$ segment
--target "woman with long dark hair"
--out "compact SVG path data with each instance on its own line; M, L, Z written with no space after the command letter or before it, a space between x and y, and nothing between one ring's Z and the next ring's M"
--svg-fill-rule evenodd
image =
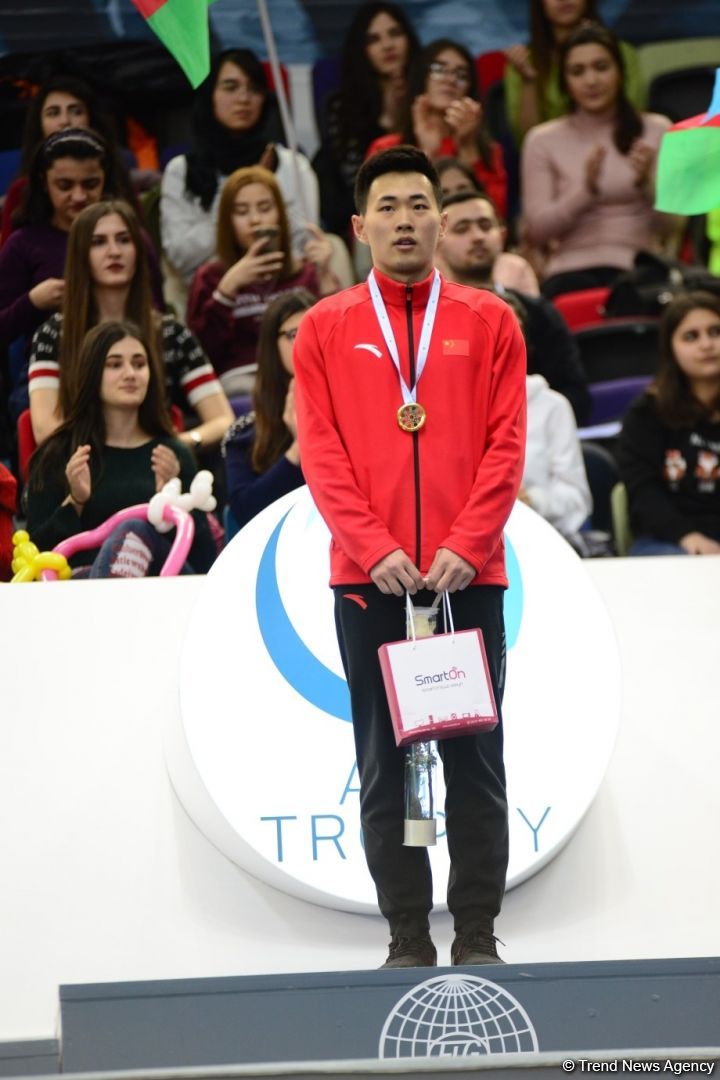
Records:
M450 156L469 167L502 215L507 213L507 180L501 147L491 139L484 124L483 109L480 103L473 58L464 46L448 39L440 39L424 47L410 66L399 131L377 139L369 147L367 156L402 143L418 146L433 161Z
M665 116L638 113L625 94L623 56L616 38L600 24L583 24L564 41L560 49L561 83L571 102L569 115L534 128L525 141L522 157L523 208L528 241L540 248L546 259L543 293L549 297L574 290L610 285L621 271L630 269L639 250L657 250L674 225L674 219L654 211L656 153L663 134L671 124Z
M660 323L660 370L650 387L633 405L624 419L619 448L620 473L628 494L631 528L635 539L630 555L695 554L720 554L720 298L707 292L693 291L679 296L667 306Z
M257 355L258 369L253 398L253 411L239 418L227 434L223 444L226 472L228 503L237 525L242 526L274 500L304 484L300 462L295 414L292 350L297 330L304 314L317 300L307 289L295 289L276 298L268 307L263 318Z
M171 478L179 476L186 491L196 471L192 455L174 436L164 401L161 366L151 337L145 337L139 327L128 321L110 321L93 328L84 339L78 365L79 377L74 400L62 425L42 444L31 459L28 489L28 531L40 549L47 549L80 532L98 527L117 511L146 502ZM79 553L71 563L90 577L138 577L158 573L169 549L167 540L145 521L137 519L117 527L99 550ZM194 513L196 532L188 563L195 572L206 572L214 557L213 543L205 514Z
M176 405L189 419L179 439L195 449L217 446L234 417L211 364L191 333L170 315L162 316L153 309L147 261L137 216L127 202L103 201L79 214L70 232L65 273L66 288L61 310L40 327L32 342L29 373L30 409L36 442L41 442L71 413L84 375L81 358L83 340L91 327L108 320L128 318L141 327L144 340L153 340L161 360L167 405Z
M408 64L419 48L417 36L404 11L396 4L382 0L371 0L357 9L348 28L342 49L339 90L331 94L326 101L321 149L312 163L320 180L321 212L325 227L343 236L348 232L350 219L355 210L353 192L355 177L370 144L377 138L398 128L400 111L405 91L405 82Z
M518 145L530 129L536 125L563 115L567 111L568 101L560 81L559 52L562 43L585 21L598 21L597 0L530 0L530 45L516 44L506 51L508 62L505 73L505 109ZM630 44L620 42L628 98L639 110L644 104L637 54Z
M213 63L210 74L197 92L193 117L193 148L189 154L173 158L166 167L161 186L161 225L163 249L170 262L188 285L197 267L213 256L218 205L223 185L228 176L239 168L260 164L275 174L287 206L293 245L298 255L304 243L306 222L317 224L319 219L319 200L317 180L310 164L302 154L298 154L296 172L290 151L279 143L283 137L274 96L269 90L263 65L249 49L232 49L221 53Z
M8 188L2 210L2 243L6 240L15 224L15 218L22 200L37 147L53 133L69 128L91 128L102 136L113 157L113 171L115 175L115 189L113 193L134 203L135 198L130 176L115 142L110 122L100 107L96 94L88 84L74 75L55 74L46 81L31 100L27 111L23 137L19 175Z
M28 340L40 324L53 312L61 308L65 291L63 276L69 233L74 221L85 208L117 193L118 181L113 157L102 137L90 129L68 128L54 133L38 147L33 157L27 185L17 219L17 226L0 250L0 345L8 345L20 337ZM150 265L153 294L158 307L163 304L158 264L149 239L144 234L143 239Z
M302 259L296 259L291 248L288 219L280 188L273 174L256 165L238 170L229 177L223 188L218 212L216 257L199 268L194 278L188 301L188 324L204 347L219 374L222 385L230 396L246 393L252 388L256 366L256 352L263 313L273 299L284 292L303 286L317 297L337 290L339 282L329 267L333 248L319 228L313 228Z

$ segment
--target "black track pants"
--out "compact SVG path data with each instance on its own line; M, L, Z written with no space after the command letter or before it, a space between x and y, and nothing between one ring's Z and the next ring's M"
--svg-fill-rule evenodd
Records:
M409 937L426 929L432 904L432 880L426 848L403 847L404 795L404 749L396 748L377 652L381 644L405 638L405 599L386 595L373 585L335 586L335 618L342 659L350 690L360 789L361 820L368 866L376 886L380 910L390 924L391 933ZM446 785L446 831L451 863L447 902L457 929L474 922L490 929L502 903L508 859L508 821L503 752L502 721L493 732L445 740L439 744ZM481 628L498 709L501 703L505 671L505 639L503 613L503 589L499 586L473 586L450 596L456 630ZM419 605L430 605L436 595L425 590L412 599Z

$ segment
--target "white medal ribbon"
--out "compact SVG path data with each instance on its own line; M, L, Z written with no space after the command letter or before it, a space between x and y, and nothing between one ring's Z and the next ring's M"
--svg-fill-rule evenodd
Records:
M423 321L417 354L415 376L415 383L412 388L408 388L401 371L399 354L395 337L383 299L373 271L369 273L367 281L375 313L389 353L398 373L404 404L415 404L417 386L427 360L439 299L441 281L440 272L436 268Z

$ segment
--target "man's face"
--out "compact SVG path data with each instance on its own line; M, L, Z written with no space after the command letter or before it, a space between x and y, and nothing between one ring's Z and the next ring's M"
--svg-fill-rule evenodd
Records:
M447 230L439 248L439 253L448 270L448 276L490 277L495 260L504 248L506 230L498 222L492 206L487 200L480 197L447 207Z
M374 266L383 273L397 280L412 282L421 280L430 273L438 240L444 233L445 215L440 212L430 181L421 173L387 173L375 179L370 186L365 214L353 216L353 226L357 239L369 245Z

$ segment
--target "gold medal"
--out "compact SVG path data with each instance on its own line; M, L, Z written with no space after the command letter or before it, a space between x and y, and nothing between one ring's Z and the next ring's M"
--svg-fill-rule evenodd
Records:
M418 431L422 428L426 420L426 412L423 406L416 402L413 402L402 405L397 412L397 419L399 427L404 431L411 433Z

